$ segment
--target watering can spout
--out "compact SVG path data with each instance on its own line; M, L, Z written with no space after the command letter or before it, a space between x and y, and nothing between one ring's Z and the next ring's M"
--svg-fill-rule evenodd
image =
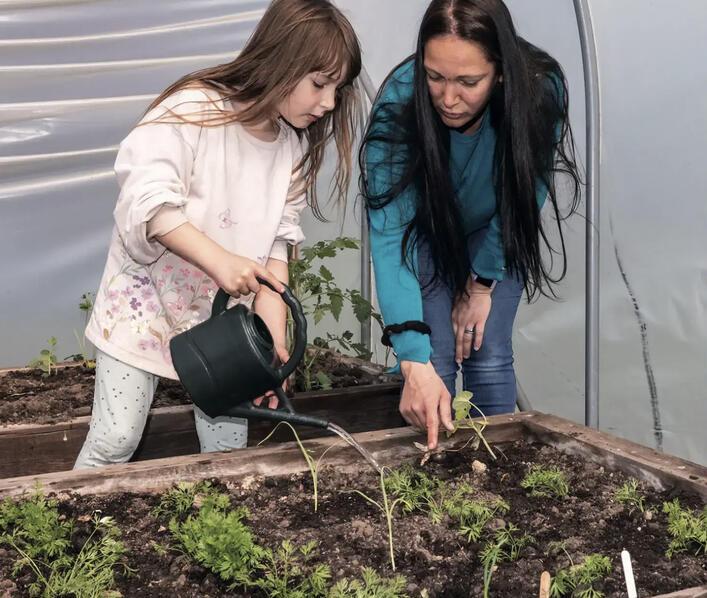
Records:
M330 425L329 421L321 418L295 412L289 399L281 387L277 387L275 391L280 403L285 408L274 409L263 407L257 407L251 402L232 407L227 412L222 414L230 417L240 417L248 419L261 419L278 422L285 422L295 425L300 425L328 429Z

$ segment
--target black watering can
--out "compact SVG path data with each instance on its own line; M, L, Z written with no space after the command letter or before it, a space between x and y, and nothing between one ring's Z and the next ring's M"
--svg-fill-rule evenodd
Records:
M272 337L264 321L242 303L227 309L229 296L223 289L219 289L214 299L210 318L173 338L170 343L170 350L175 370L194 403L210 417L223 416L264 419L325 428L329 428L329 422L323 419L296 413L281 386L299 363L305 352L307 340L306 329L307 325L301 304L286 285L281 297L293 313L295 342L290 359L281 365L276 354ZM268 391L275 391L282 408L256 407L251 401L263 395ZM270 283L258 277L259 282L275 290Z

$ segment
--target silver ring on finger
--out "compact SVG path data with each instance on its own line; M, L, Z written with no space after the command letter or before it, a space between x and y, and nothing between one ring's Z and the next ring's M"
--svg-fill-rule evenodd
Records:
M464 334L473 335L475 331L473 327L471 328L465 328L464 330Z

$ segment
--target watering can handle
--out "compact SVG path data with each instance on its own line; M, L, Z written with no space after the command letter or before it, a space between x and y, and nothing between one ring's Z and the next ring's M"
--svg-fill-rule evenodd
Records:
M285 289L281 295L284 301L291 311L294 322L294 346L289 360L277 370L278 377L283 381L292 374L304 355L307 341L307 322L301 305L288 286L283 284ZM212 309L212 318L226 310L227 304L230 297L228 293L223 289L219 289L214 299ZM258 282L266 286L275 292L274 288L267 280L257 277Z

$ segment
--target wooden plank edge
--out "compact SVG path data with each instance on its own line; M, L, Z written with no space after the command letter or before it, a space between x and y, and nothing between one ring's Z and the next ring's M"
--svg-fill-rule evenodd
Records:
M609 433L584 426L557 416L536 412L535 417L524 421L529 434L541 442L555 446L564 452L581 455L592 460L642 480L659 490L665 490L675 486L694 492L707 502L707 468L678 457L662 453L629 440L615 436Z
M277 445L250 448L232 452L202 454L134 462L89 470L76 470L0 479L0 497L15 496L31 490L39 483L47 492L63 493L72 492L83 494L105 494L115 492L160 492L179 481L195 481L217 477L225 480L247 476L268 476L285 475L306 471L307 466L296 443L290 442ZM401 460L421 455L413 442L424 442L424 436L408 427L354 434L355 438L384 466L397 465ZM523 414L491 417L484 433L489 442L508 442L522 439L524 434L523 421L530 416ZM368 471L364 462L347 444L329 450L325 459L325 466L347 471ZM305 442L306 447L318 454L333 444L344 443L337 437L325 437ZM440 447L453 448L468 441L474 432L461 430L451 438L441 440Z
M682 590L668 594L664 594L657 596L651 598L707 598L707 585L703 585L703 586Z
M314 404L319 401L359 399L363 396L374 395L391 396L400 391L400 384L392 382L388 383L342 388L331 390L296 393L292 399L294 405L309 406L310 402ZM26 435L30 434L53 433L57 431L69 430L79 427L87 426L90 422L90 415L83 415L64 421L42 424L33 423L9 424L0 424L0 436ZM179 415L185 413L192 414L193 404L180 405L154 408L150 410L150 414L156 418L166 415Z

